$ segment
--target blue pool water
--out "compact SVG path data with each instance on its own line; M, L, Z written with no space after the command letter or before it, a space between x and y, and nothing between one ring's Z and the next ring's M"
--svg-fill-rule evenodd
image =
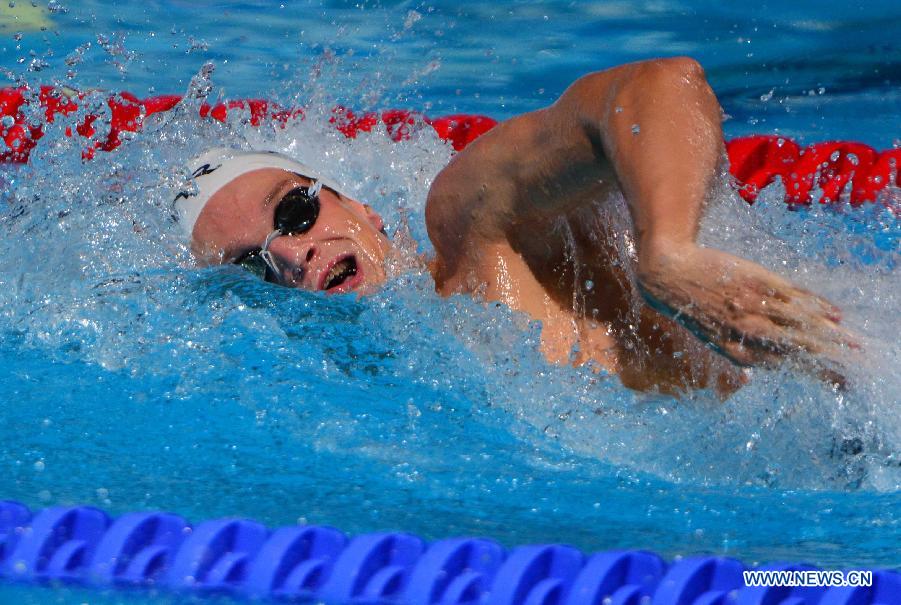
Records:
M0 498L16 498L35 508L58 504L93 504L114 512L167 508L194 520L243 514L272 526L299 521L332 525L351 533L398 528L434 538L468 534L489 535L504 543L567 542L587 551L624 547L653 549L668 557L713 552L756 562L798 558L823 566L901 566L901 353L897 339L899 222L884 210L785 212L777 185L751 210L725 191L714 201L703 227L703 240L747 256L841 303L850 326L864 335L867 354L850 369L850 389L839 393L784 369L756 372L753 383L724 403L703 392L679 401L625 391L616 379L547 364L536 350L538 327L507 310L461 298L441 299L415 260L415 244L428 253L422 211L429 184L451 154L429 131L397 144L378 132L348 142L318 113L340 102L356 108L410 107L431 113L479 112L502 118L548 104L577 76L597 68L658 55L690 54L702 61L727 114L726 135L779 132L806 142L845 137L889 149L901 139L901 10L895 2L773 4L752 10L709 2L511 3L319 3L217 2L200 12L193 1L157 0L121 7L94 1L38 3L40 20L25 21L34 7L19 0L0 28L0 65L9 83L62 83L81 89L130 90L140 96L185 91L205 63L213 62L212 95L262 97L313 108L308 119L282 130L204 123L189 109L156 120L116 152L82 165L77 144L53 125L27 168L2 167L0 283ZM367 299L331 298L269 286L232 267L197 269L168 213L182 161L213 144L284 150L333 173L385 216L391 233L411 234L407 257L383 291ZM165 595L114 595L2 586L0 603L175 603Z

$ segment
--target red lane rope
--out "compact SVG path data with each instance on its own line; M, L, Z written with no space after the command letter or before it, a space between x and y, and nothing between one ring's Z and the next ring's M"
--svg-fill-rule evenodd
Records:
M763 188L780 178L785 187L785 202L796 205L812 203L814 189L820 192L819 203L834 203L849 187L852 206L875 201L887 186L898 186L898 169L901 164L901 149L880 151L859 142L839 141L816 143L803 147L788 138L769 135L754 135L732 139L726 143L731 172L738 182L740 195L751 204ZM43 134L42 124L27 121L28 100L36 96L45 121L51 124L57 116L66 116L76 111L85 94L42 85L38 92L22 88L0 88L0 136L7 147L0 152L0 162L25 164L31 151ZM330 120L340 132L351 138L362 132L369 132L381 122L394 140L404 139L421 124L427 124L458 151L495 126L497 121L487 116L462 114L433 118L412 111L394 110L357 114L341 106L333 110ZM89 115L74 127L77 134L93 140L84 154L89 159L97 150L110 151L121 143L120 133L139 131L146 116L172 109L182 98L173 94L140 99L126 91L109 97L107 101L111 117L109 133L97 135L96 115ZM249 113L249 122L256 127L267 118L283 123L292 118L303 117L303 110L282 108L265 100L251 99L230 101L213 105L201 104L200 116L225 121L229 111L238 110ZM66 135L72 136L72 128L66 128Z

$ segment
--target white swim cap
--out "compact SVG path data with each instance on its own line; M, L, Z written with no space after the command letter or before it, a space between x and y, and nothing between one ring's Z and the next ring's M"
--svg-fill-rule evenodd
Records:
M293 172L318 182L338 192L343 189L336 182L320 174L314 169L285 155L275 152L247 152L224 148L213 148L196 157L191 163L192 175L196 190L179 192L174 202L180 223L189 237L193 233L193 229L202 210L214 194L236 178L251 171L266 168L278 168Z

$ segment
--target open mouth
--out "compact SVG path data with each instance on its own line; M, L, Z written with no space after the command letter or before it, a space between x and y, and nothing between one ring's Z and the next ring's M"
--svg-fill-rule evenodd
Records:
M332 265L322 278L320 284L320 289L327 292L336 291L344 291L352 288L356 280L352 279L358 275L358 268L356 260L354 256L350 255L339 260Z

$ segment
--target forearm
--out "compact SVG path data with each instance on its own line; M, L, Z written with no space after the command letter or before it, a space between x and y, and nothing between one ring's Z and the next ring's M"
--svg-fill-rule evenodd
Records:
M661 255L694 243L704 201L723 151L720 107L698 64L690 59L678 58L653 61L623 66L606 72L579 94L579 109L583 114L583 123L596 131L591 135L602 143L604 154L613 167L632 214L636 232L640 266L655 262Z

